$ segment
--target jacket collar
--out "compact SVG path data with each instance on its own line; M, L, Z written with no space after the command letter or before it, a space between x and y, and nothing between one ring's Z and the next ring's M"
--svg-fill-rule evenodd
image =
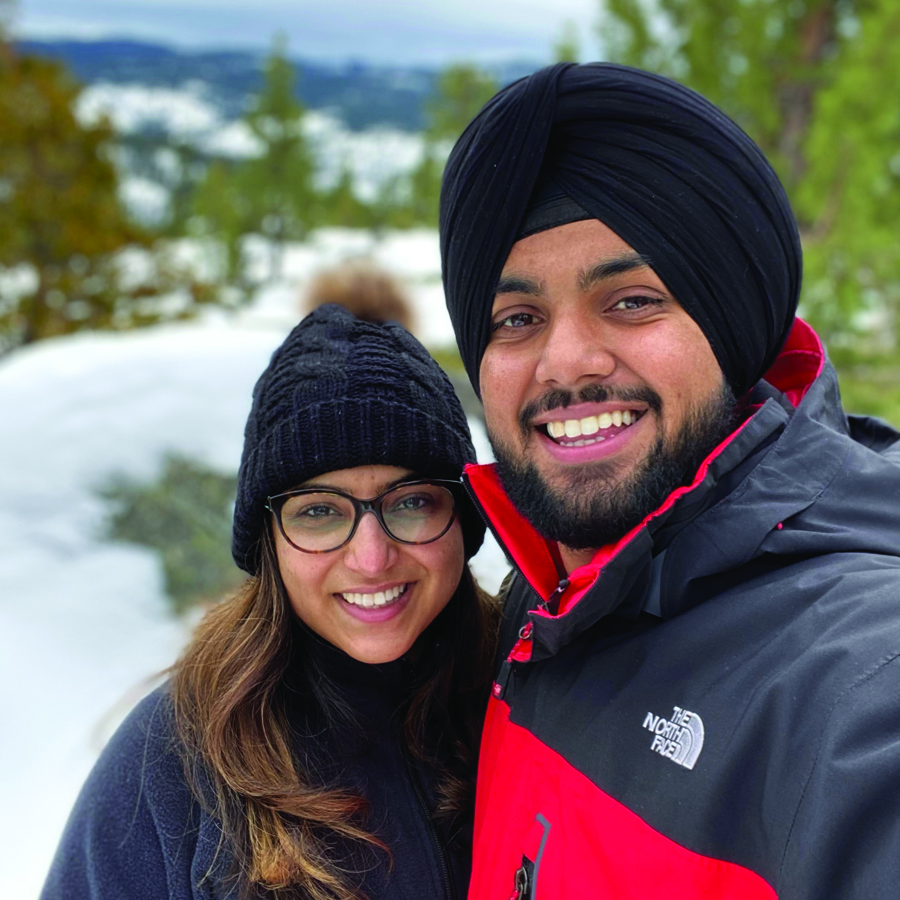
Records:
M464 478L500 544L542 601L527 613L530 621L510 656L519 660L536 660L551 655L599 619L611 613L637 616L650 577L652 557L665 547L684 541L686 531L726 497L740 493L738 488L768 454L791 415L823 373L826 355L818 338L807 324L798 319L778 359L750 398L751 415L705 459L691 483L674 491L659 508L614 544L601 547L590 562L568 574L568 586L560 593L561 584L552 548L516 510L504 492L494 465L467 465ZM691 547L704 546L703 554L689 553L688 557L704 566L709 546L709 564L718 567L741 563L739 557L752 555L767 532L808 503L816 488L803 479L793 483L776 468L769 472L766 492L771 499L751 520L741 521L740 541L722 551L712 533L690 538ZM675 615L690 603L687 592L681 592L676 602L662 602L663 617ZM543 608L554 592L561 595L557 610ZM670 564L678 570L678 553Z

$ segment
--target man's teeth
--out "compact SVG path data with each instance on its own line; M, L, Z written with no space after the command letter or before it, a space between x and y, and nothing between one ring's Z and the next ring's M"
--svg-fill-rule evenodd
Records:
M373 593L341 593L342 598L352 604L364 607L378 607L383 606L399 597L407 589L407 584L401 584L387 590Z
M549 435L556 439L564 437L572 439L584 436L591 436L600 431L614 426L618 427L631 425L638 418L637 414L626 409L580 419L572 419L549 422L546 427Z

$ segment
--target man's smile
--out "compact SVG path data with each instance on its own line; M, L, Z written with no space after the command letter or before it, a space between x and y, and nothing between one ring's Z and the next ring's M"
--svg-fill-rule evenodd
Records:
M553 411L549 414L556 417L544 423L536 423L536 428L561 446L583 446L601 442L617 435L637 421L644 414L645 410L626 408L617 408L575 418L570 410Z

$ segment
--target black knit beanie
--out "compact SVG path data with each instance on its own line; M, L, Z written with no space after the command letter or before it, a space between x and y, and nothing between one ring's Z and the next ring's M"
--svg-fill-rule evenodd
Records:
M277 350L256 385L246 430L234 513L232 553L237 565L252 575L258 573L258 542L266 523L265 498L294 487L319 474L363 465L380 464L409 468L424 477L458 478L465 463L476 459L465 415L447 376L417 340L397 323L375 324L361 321L341 306L323 304L297 325ZM459 503L467 559L476 552L484 537L484 523L461 491Z

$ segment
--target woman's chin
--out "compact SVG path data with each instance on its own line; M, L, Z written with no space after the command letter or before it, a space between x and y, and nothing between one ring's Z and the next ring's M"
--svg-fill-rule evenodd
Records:
M396 660L405 655L412 645L412 641L390 642L365 641L341 647L347 655L360 662L372 665L385 664Z

